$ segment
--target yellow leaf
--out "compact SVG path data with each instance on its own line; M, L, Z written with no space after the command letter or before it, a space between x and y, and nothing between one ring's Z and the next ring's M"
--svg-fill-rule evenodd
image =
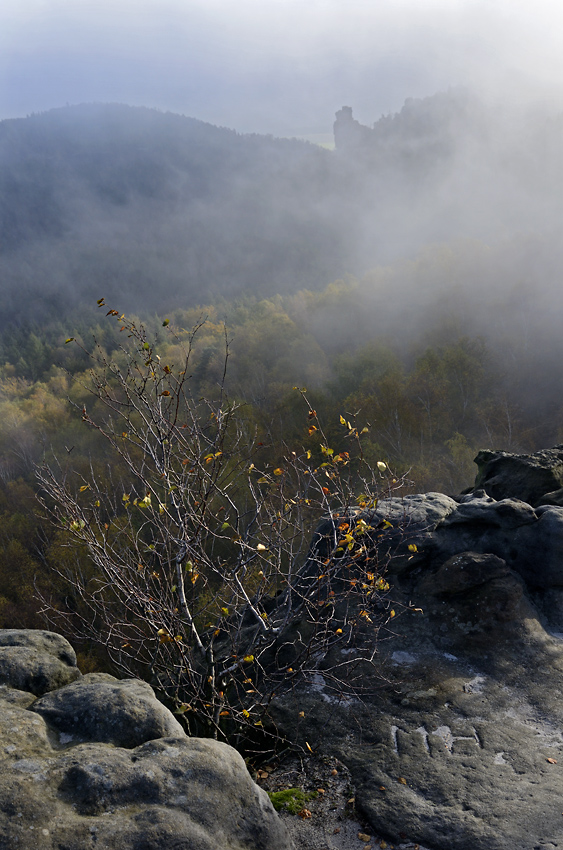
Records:
M224 616L228 616L229 614L229 609L225 607L222 607L221 610Z
M313 753L313 750L309 743L306 741L305 740L305 745L307 749L310 753Z
M403 777L399 777L398 782L403 785L407 785L407 780Z
M344 417L341 414L339 418L340 420L340 424L345 425L346 425L346 421Z
M164 629L160 629L157 633L158 634L160 643L168 643L173 641L173 639L171 635Z
M251 654L249 655L244 656L244 659L243 659L245 663L252 663L254 660L254 655Z
M88 489L90 485L87 484L82 486L79 489L80 492L83 492Z
M418 550L416 544L409 544L408 547L408 551L412 553L416 553Z
M242 712L243 716L247 718L251 715L250 714L245 708Z
M273 470L274 475L279 476L284 474L284 470L281 468L277 468Z
M256 547L257 551L266 551L267 547L263 544L259 543Z
M378 462L377 463L377 467L380 472L383 472L387 470L387 465L385 462L381 461L380 461Z

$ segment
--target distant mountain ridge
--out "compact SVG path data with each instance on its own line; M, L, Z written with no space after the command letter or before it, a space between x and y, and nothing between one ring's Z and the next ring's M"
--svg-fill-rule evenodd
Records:
M249 293L262 296L323 287L332 280L413 255L428 243L461 238L488 241L523 231L551 235L559 229L563 200L563 125L559 116L486 106L474 96L454 91L419 100L409 100L397 115L380 118L371 129L354 120L350 106L337 112L335 152L302 141L242 134L183 116L116 104L94 104L62 108L23 119L0 121L0 277L2 289L3 323L45 317L100 297L117 298L123 310L166 310Z
M45 306L58 300L75 301L99 293L119 292L127 304L153 308L176 299L185 304L246 290L272 292L305 285L318 285L349 267L337 226L327 221L322 208L330 181L327 151L303 142L237 134L187 117L112 104L71 107L0 124L0 250L4 295L21 294L21 285ZM6 305L16 310L13 296Z

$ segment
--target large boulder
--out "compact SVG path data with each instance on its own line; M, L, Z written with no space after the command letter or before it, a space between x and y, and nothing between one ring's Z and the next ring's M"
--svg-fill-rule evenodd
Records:
M475 458L478 470L474 489L483 489L490 496L497 500L516 498L528 503L534 507L543 504L563 505L563 444L528 455L521 455L500 451L481 450Z
M100 680L99 674L88 674L79 681L47 694L34 703L31 710L41 715L51 727L64 735L67 741L94 741L114 744L115 746L131 748L157 738L183 735L183 729L167 708L157 700L151 687L146 683L136 679L118 680L106 675Z
M90 674L53 689L54 680L46 680L45 694L39 698L32 692L23 690L25 658L19 655L18 662L4 667L4 684L0 685L0 848L24 850L182 850L271 850L291 850L291 841L265 793L252 780L240 755L223 743L187 737L172 714L157 701L150 686L135 680L120 681L103 674ZM23 649L47 656L46 667L55 656L67 653L66 663L75 660L71 646L52 633L0 631L0 647ZM37 658L33 655L27 657L34 666Z
M55 633L39 630L10 630L0 630L0 684L9 683L12 687L33 693L38 696L61 687L80 678L81 674L76 665L76 656L72 647L65 638Z

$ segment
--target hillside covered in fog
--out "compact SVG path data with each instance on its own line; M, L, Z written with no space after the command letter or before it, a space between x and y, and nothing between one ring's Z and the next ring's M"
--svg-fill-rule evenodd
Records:
M119 292L127 308L145 309L182 304L245 290L271 293L306 284L318 285L348 269L351 263L346 223L337 210L335 178L328 152L304 142L249 136L176 115L118 105L71 107L0 124L0 236L4 307L7 299L17 314L22 291L42 309L75 305L97 293Z
M338 112L335 152L298 141L238 133L173 114L112 104L69 107L0 123L0 270L2 282L2 323L43 318L118 292L122 308L140 311L183 307L243 293L262 296L321 288L332 280L412 258L429 244L471 239L490 244L530 239L534 246L529 256L520 252L518 274L534 275L539 267L557 265L562 198L563 128L561 117L540 109L517 110L506 105L486 105L465 92L455 91L407 103L399 114L383 117L370 128L355 121L350 107Z
M38 624L34 594L39 573L47 591L65 595L47 566L67 557L65 545L36 511L35 465L47 456L80 471L95 463L102 480L122 475L120 489L129 485L94 431L83 426L80 410L94 406L88 353L96 342L111 360L126 342L120 313L145 324L164 365L177 357L176 342L189 340L191 328L204 320L195 339L189 388L195 398L215 396L223 379L226 338L230 347L225 392L242 410L264 468L279 469L289 448L304 449L322 465L324 458L297 387L306 389L330 446L344 457L353 452L343 421L362 425L364 458L374 465L384 459L394 474L406 475L412 489L459 493L473 478L475 453L485 447L527 452L563 441L563 338L560 328L562 249L561 229L562 121L556 114L488 105L465 93L452 92L405 104L401 112L367 125L356 121L351 107L338 110L333 152L296 140L244 135L173 114L116 105L71 107L0 124L0 626Z

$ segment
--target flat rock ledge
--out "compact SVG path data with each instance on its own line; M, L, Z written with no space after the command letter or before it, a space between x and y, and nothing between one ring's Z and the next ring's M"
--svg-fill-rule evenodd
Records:
M0 850L220 850L292 850L293 846L266 793L253 782L240 755L229 746L214 741L187 737L176 719L156 698L150 686L137 680L118 680L106 674L80 675L73 648L63 637L46 631L0 630Z

